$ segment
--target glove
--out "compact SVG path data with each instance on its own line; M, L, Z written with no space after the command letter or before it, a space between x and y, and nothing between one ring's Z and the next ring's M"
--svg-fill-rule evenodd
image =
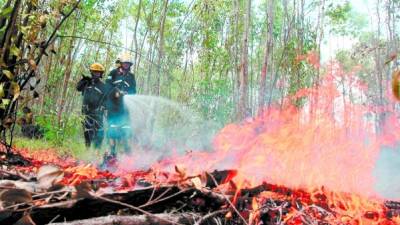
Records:
M119 98L122 97L128 93L126 91L122 91L118 90L117 92L116 90L115 97L115 98Z
M115 94L115 98L117 98L117 99L121 97L121 92L120 91L116 91Z
M93 75L85 73L83 74L82 75L82 79L87 80L91 80L92 76Z

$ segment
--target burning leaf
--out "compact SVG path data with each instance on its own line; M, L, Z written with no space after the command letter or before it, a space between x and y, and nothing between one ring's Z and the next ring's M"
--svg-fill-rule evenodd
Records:
M4 191L0 196L0 200L2 201L4 206L9 206L14 204L23 203L27 203L32 201L32 197L30 193L27 191L23 189L11 189Z
M202 190L203 186L200 178L198 177L194 177L196 178L192 178L191 181L195 188L200 190L201 188Z
M49 188L54 185L61 181L64 175L64 172L57 167L52 165L46 165L41 167L40 167L38 172L37 177L39 184L44 188Z
M27 214L25 215L14 224L15 225L36 225L36 224L32 219L29 214Z
M259 206L256 198L254 196L252 199L252 209L255 211L259 209Z
M5 76L6 74L6 76L9 80L13 79L13 75L14 76L9 70L4 70L2 71Z
M181 178L185 178L186 176L186 170L185 172L184 168L181 168L177 165L175 165L175 170Z
M232 217L232 212L230 211L226 213L225 218L227 219L231 219Z

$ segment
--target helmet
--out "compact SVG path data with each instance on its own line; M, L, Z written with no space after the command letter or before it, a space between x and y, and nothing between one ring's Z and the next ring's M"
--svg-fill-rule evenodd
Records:
M394 95L397 100L400 100L400 70L395 70L392 75L392 91Z
M123 53L118 59L120 60L120 63L132 63L131 55L128 53L127 52Z
M99 63L92 63L94 64L90 65L90 71L99 72L105 72L105 69L103 65Z

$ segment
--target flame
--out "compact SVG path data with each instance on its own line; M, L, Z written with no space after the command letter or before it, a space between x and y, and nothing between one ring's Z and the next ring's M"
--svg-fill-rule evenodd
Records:
M394 97L389 94L387 98L388 105L380 106L373 106L367 103L368 87L354 75L360 70L359 65L349 72L344 72L339 63L333 62L325 68L325 73L317 86L302 89L293 95L285 98L283 106L274 105L263 109L257 117L247 119L241 123L227 125L214 137L214 152L195 152L182 156L175 155L156 164L153 168L161 171L172 170L171 167L178 164L185 168L185 173L192 174L219 169L234 169L239 172L233 181L241 187L254 186L264 181L269 183L283 185L296 190L300 189L312 195L300 198L306 204L316 204L326 209L332 209L341 216L335 217L334 224L395 224L398 218L393 217L392 221L386 220L382 197L374 189L376 182L373 173L382 145L393 145L400 137L399 131L400 125L392 108ZM387 115L379 133L375 125L375 120L384 111ZM294 217L287 219L288 224L300 224L296 218L296 212L292 212Z
M286 215L278 217L286 224L304 224L304 210L318 219L328 221L333 224L400 224L400 218L398 213L389 219L386 217L388 209L384 206L382 197L373 189L376 183L373 173L382 145L393 145L400 137L400 125L392 107L395 99L388 90L387 105L375 106L367 103L368 86L355 76L361 67L357 67L346 73L338 63L333 62L327 66L320 82L316 86L302 89L292 95L285 98L282 105L274 105L262 109L257 117L247 119L240 123L227 125L217 134L213 142L214 150L210 152L193 151L185 155L174 155L153 165L151 171L136 173L129 170L128 166L141 159L137 155L128 163L119 164L114 175L101 172L91 165L74 165L66 168L67 175L64 182L75 185L83 180L112 177L116 175L121 177L121 187L134 187L139 176L155 183L178 183L205 172L220 169L236 171L228 174L224 182L235 183L233 199L234 203L240 196L240 189L255 186L266 181L269 189L252 199L250 207L250 221L257 223L263 203L271 198L284 200L292 204ZM319 68L316 62L317 54L299 56L297 60L305 60ZM375 125L375 119L384 111L387 115L379 131ZM227 213L225 218L232 218L232 213ZM49 160L57 161L57 158Z
M377 114L372 107L367 107L363 102L366 95L365 85L353 75L360 69L357 68L349 73L344 72L339 64L334 63L327 68L326 73L317 87L305 88L284 100L284 108L273 106L266 108L256 117L239 124L230 124L223 128L215 138L213 152L196 152L183 156L174 156L161 162L153 167L163 171L170 166L178 164L184 165L188 173L198 173L205 170L236 168L238 175L235 179L237 183L241 178L251 185L256 185L264 181L277 184L283 184L291 188L315 189L324 186L335 191L355 193L367 196L377 196L374 188L375 180L372 174L382 144L392 142L400 137L395 131L378 137L373 121L368 117ZM308 100L301 106L295 105L298 99ZM387 117L394 120L390 123L392 127L400 124L391 117ZM387 138L395 135L391 140Z
M102 171L97 169L94 165L88 164L86 165L80 165L72 167L65 168L64 171L66 174L63 181L61 181L65 184L71 185L75 185L79 184L83 181L87 180L102 179L109 179L114 177L112 174L106 171Z

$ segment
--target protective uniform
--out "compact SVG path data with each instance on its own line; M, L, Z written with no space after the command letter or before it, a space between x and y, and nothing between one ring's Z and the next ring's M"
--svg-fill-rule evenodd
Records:
M83 97L82 112L85 117L83 123L85 143L87 147L90 147L93 142L95 148L100 148L102 141L104 137L103 118L104 114L104 106L106 99L107 89L105 84L101 81L102 73L104 73L104 68L100 63L95 63L90 66L90 70L93 76L89 77L84 77L78 82L77 86L77 90L82 93ZM97 74L101 73L101 75Z
M106 106L107 112L108 130L107 135L111 142L111 155L114 156L116 155L116 142L123 142L124 146L126 152L129 151L128 140L131 136L131 129L128 110L125 107L123 103L123 95L130 94L136 94L136 83L134 74L129 71L131 63L129 55L125 54L120 57L120 67L111 71L106 81L106 83L109 93L107 100ZM129 68L123 68L123 63L129 63Z

